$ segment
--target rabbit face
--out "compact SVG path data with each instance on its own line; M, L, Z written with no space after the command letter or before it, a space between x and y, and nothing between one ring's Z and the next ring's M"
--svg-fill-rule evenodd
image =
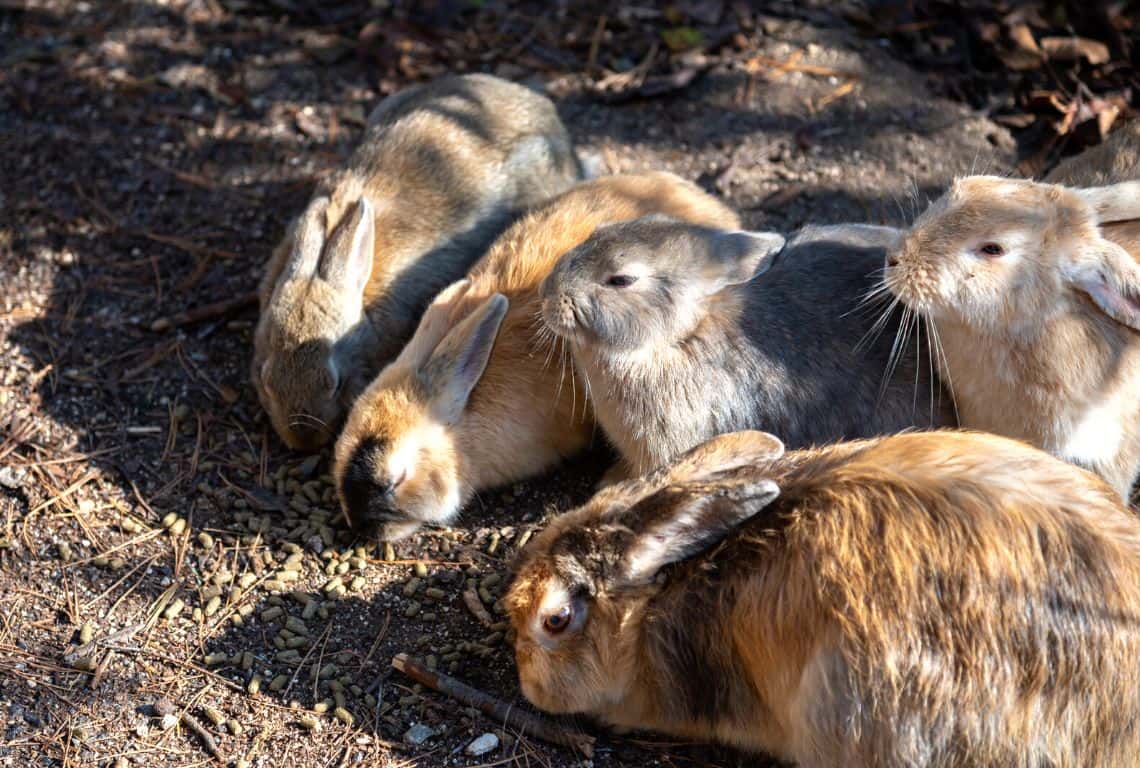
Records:
M455 518L464 499L460 490L457 451L446 426L432 415L426 394L409 373L390 366L360 398L359 407L353 409L335 449L335 473L338 492L350 526L365 535L392 542L410 535L425 523L445 524Z
M535 705L550 712L623 713L617 720L624 721L635 713L627 711L643 686L641 660L645 633L653 631L646 606L665 584L662 569L708 550L769 504L778 493L775 483L752 472L753 467L772 461L783 454L783 445L773 436L758 432L741 432L720 436L687 452L669 465L640 478L613 485L595 495L586 505L559 517L521 552L505 601L515 633L516 660L523 694ZM744 469L751 475L735 482L732 475Z
M359 389L360 383L353 374L357 367L351 357L343 354L348 343L338 343L361 331L356 327L365 321L360 317L351 317L352 307L345 307L338 292L318 280L292 281L277 287L274 302L262 319L267 338L265 358L254 368L253 377L259 398L277 432L290 447L299 450L314 450L331 439L344 414L344 396Z
M623 611L589 579L582 563L571 555L563 554L532 563L526 575L514 584L508 605L512 607L512 623L516 632L515 651L521 689L527 699L541 709L556 713L598 713L619 705L628 697L634 682L628 642L632 634L623 625Z
M292 235L292 249L267 306L263 308L256 334L252 378L260 400L279 436L293 449L314 450L332 438L343 415L344 406L360 389L361 362L352 351L376 339L363 310L364 289L371 273L374 242L374 213L366 198L361 198L343 218L327 241L324 237L329 200L316 198L298 221Z
M766 269L784 244L784 237L771 233L723 232L683 223L658 214L637 220L601 226L587 242L563 256L541 287L543 319L551 331L576 343L594 344L609 350L634 350L673 342L690 332L703 316L705 299L727 286L748 280Z
M897 246L887 254L885 284L905 305L932 319L949 321L988 332L1025 331L1060 313L1072 309L1078 292L1087 294L1110 314L1131 301L1135 313L1135 285L1128 287L1137 271L1131 257L1099 235L1096 209L1082 193L1057 186L991 177L969 177L958 180L916 220Z
M457 440L469 395L484 371L507 306L506 298L496 293L448 332L437 345L419 346L428 327L438 320L430 308L414 338L399 358L385 369L354 404L335 449L333 473L349 526L364 534L390 540L406 537L425 524L447 524L454 520L472 492L464 478L464 468Z

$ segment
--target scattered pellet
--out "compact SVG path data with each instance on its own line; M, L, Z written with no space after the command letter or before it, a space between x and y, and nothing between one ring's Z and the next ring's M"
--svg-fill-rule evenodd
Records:
M164 618L169 620L178 616L185 607L184 601L176 597L167 607L163 614Z

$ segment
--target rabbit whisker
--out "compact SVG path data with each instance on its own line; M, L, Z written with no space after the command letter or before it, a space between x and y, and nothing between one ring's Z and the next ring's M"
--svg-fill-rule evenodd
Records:
M317 426L325 430L329 430L329 425L321 419L311 414L302 413L297 413L289 414L288 421L289 427L304 426Z
M892 300L881 313L878 318L854 347L854 351L857 353L867 348L870 344L874 343L885 328L896 306L901 303L897 296L892 296Z
M938 356L938 367L940 371L940 376L945 379L957 423L961 421L957 406L957 398L955 393L947 357L935 322L931 319L925 318L928 329L934 342L935 350Z

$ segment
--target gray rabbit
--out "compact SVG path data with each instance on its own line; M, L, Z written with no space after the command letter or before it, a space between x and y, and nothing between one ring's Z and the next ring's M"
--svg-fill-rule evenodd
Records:
M655 216L600 228L589 241L564 255L542 286L542 314L547 327L570 344L577 369L588 385L598 421L631 470L639 474L718 434L746 428L767 430L795 447L955 423L952 405L932 377L930 362L896 341L900 313L879 312L874 300L886 249L899 234L894 229L860 225L804 228L786 242L779 234L716 230Z

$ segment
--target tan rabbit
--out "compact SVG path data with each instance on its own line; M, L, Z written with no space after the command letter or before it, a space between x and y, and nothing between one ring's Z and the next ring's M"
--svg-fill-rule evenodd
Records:
M1072 187L1087 187L1111 185L1123 181L1140 179L1140 120L1134 120L1110 135L1106 141L1072 157L1066 159L1045 177L1045 183L1060 184ZM1140 260L1140 218L1128 221L1111 222L1101 225L1103 236L1126 249L1136 260Z
M736 214L692 184L668 173L605 177L578 186L516 222L498 240L465 280L447 289L431 304L412 339L395 362L385 368L353 406L335 449L334 475L348 522L356 529L392 540L409 534L424 523L449 523L476 491L535 475L585 447L595 430L585 399L586 383L577 379L549 340L540 336L538 286L561 255L584 241L601 224L661 212L683 220L728 227L739 224Z
M1126 249L1104 237L1098 227L1105 222L1140 218L1140 180L1080 189L993 177L960 178L918 218L888 257L884 281L897 298L928 320L935 340L940 342L939 373L955 399L961 425L1022 439L1060 457L1094 470L1126 497L1140 470L1140 269Z
M268 264L261 286L261 315L253 343L252 380L277 433L292 448L310 450L330 440L346 408L386 362L397 355L431 298L468 269L519 212L567 189L581 174L569 138L550 100L524 87L483 74L444 78L388 97L372 114L362 142L341 171L320 183L306 211L296 221Z
M649 476L607 488L584 506L556 519L521 552L507 597L521 686L526 698L549 712L590 714L612 725L646 729L768 753L804 768L1042 768L1127 768L1140 756L1140 524L1100 478L1021 443L983 433L911 433L786 454L772 435L747 431L717 437Z

